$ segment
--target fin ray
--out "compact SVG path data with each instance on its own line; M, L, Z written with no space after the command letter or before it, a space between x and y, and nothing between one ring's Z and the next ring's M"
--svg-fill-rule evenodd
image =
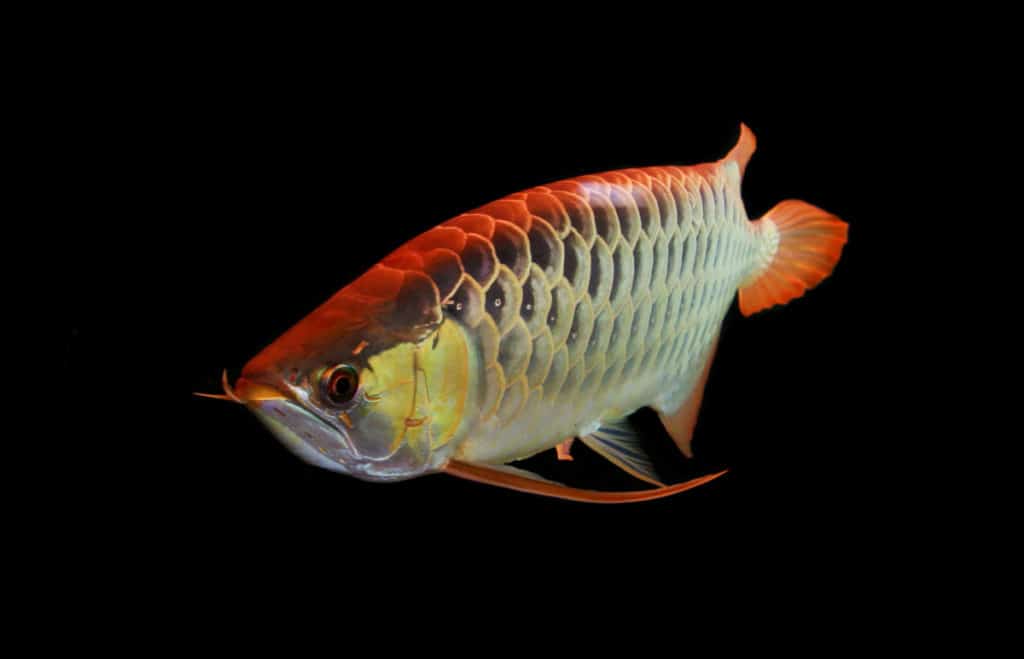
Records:
M831 273L838 261L847 239L847 223L817 207L798 200L787 200L778 204L755 223L762 232L777 233L777 244L764 267L739 289L739 304L741 312L746 316L799 297L822 281Z
M636 431L624 420L603 424L596 432L580 438L584 444L606 459L634 477L659 487L666 487L657 475L652 461L640 444Z

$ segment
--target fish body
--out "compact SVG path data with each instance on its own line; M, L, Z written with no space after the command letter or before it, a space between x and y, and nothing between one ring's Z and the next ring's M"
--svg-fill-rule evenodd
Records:
M689 456L692 429L723 319L737 290L744 315L794 298L832 272L846 238L846 224L805 202L785 201L757 221L749 221L741 197L740 178L754 148L753 134L744 126L737 146L721 161L693 166L626 169L573 178L515 193L449 220L404 244L261 352L247 366L231 394L249 406L287 446L314 464L371 480L395 480L440 471L515 488L587 500L602 500L503 466L560 445L575 436L620 467L667 492L624 419L645 405L656 410L681 450Z
M664 413L677 409L691 390L710 356L719 327L737 287L755 265L760 236L747 219L740 200L738 167L718 164L701 167L662 167L609 172L560 182L510 196L447 224L489 231L492 225L510 237L509 261L514 267L513 249L530 255L529 266L517 274L502 261L499 267L512 292L501 307L493 293L471 330L486 368L481 383L485 397L477 427L460 443L455 456L472 462L501 463L521 459L550 448L570 437L583 437L645 405Z

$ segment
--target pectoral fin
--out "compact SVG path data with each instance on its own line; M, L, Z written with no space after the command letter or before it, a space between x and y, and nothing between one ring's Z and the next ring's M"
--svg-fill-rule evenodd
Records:
M569 500L596 503L629 503L656 499L679 493L693 488L715 479L726 472L722 471L700 477L678 484L640 491L614 492L579 489L545 479L527 471L502 465L487 465L451 460L444 468L445 473L472 481L489 484L513 490Z

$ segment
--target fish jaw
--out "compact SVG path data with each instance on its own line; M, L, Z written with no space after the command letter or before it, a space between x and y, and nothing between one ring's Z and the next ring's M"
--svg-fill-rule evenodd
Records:
M315 466L332 471L355 475L351 469L356 463L355 455L343 431L330 425L292 401L283 398L255 400L246 403L247 407L288 450L301 459Z
M235 392L248 408L259 420L290 452L311 465L368 481L385 482L409 479L437 469L423 462L422 457L403 445L387 456L365 456L358 451L349 432L341 422L335 424L313 409L308 408L303 404L301 390L290 391L286 394L271 386L241 378L235 386Z

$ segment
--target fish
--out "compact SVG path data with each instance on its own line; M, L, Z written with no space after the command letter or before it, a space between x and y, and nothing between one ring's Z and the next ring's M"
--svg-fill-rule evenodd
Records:
M741 181L757 142L752 130L742 124L736 145L719 161L694 165L633 168L580 176L514 193L452 218L408 241L341 290L252 358L232 387L224 370L221 394L198 394L242 403L293 453L313 465L365 480L387 482L440 473L525 492L584 502L619 503L649 500L680 493L721 476L724 470L676 484L664 483L628 417L639 408L652 407L681 453L692 457L692 436L723 320L735 297L744 317L799 297L831 274L848 239L847 223L804 201L786 199L752 222L741 199ZM512 465L552 448L559 460L570 460L575 439L647 486L627 492L577 489Z

